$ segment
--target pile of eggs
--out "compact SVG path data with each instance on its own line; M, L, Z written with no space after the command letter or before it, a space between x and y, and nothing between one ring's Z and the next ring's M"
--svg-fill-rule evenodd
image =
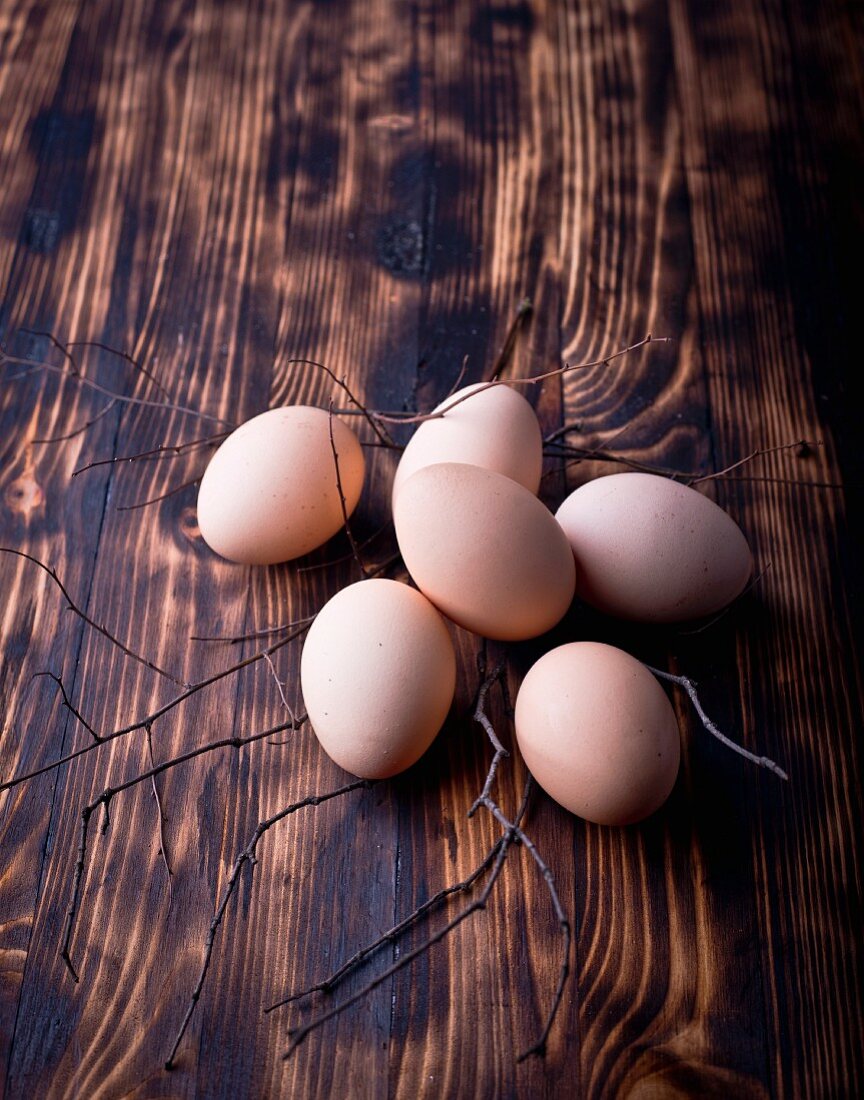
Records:
M640 623L673 623L716 613L743 592L753 568L750 550L738 526L721 508L693 489L660 476L631 472L600 477L572 491L554 515L538 498L544 448L538 419L527 399L505 384L477 385L456 392L422 422L402 454L393 484L392 507L398 547L415 587L389 579L367 579L345 587L321 609L308 632L301 659L301 684L307 713L322 747L339 766L362 778L388 778L415 764L433 741L451 708L456 684L456 657L445 619L486 638L511 642L540 636L560 622L576 597L604 613ZM575 641L547 651L527 673L516 698L515 732L522 755L539 785L562 806L591 822L616 825L638 822L662 806L676 781L681 741L673 707L652 674L632 656L610 645ZM282 562L307 554L337 533L360 500L364 477L364 452L350 427L321 408L292 406L270 410L246 422L221 444L203 476L198 497L198 522L204 539L218 555L253 565Z

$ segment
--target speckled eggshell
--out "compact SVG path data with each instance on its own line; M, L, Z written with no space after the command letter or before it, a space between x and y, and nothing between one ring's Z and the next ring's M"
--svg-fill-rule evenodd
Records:
M446 463L423 467L403 484L395 501L394 520L399 548L414 582L438 609L462 627L493 639L516 640L537 636L553 627L565 614L573 598L576 570L567 539L547 508L526 488L501 474L466 464Z
M393 488L393 500L401 486L411 475L423 467L442 462L455 462L478 466L498 472L518 482L536 495L540 484L543 456L542 435L537 417L530 403L518 392L506 385L486 387L479 383L461 389L436 407L434 413L450 409L442 418L423 422L408 443L397 468Z
M343 525L330 432L330 416L324 409L306 406L286 406L267 411L240 425L218 448L204 473L198 495L198 522L203 538L216 553L232 561L253 564L271 564L297 558L326 543ZM351 429L334 416L332 425L341 481L349 516L358 503L363 483L365 462L361 446Z
M447 716L455 691L456 663L452 641L442 617L425 597L406 584L385 579L369 579L345 587L322 608L309 630L301 658L301 686L310 722L325 752L343 769L362 778L387 778L413 765L431 744Z
M744 589L752 573L752 555L743 533L728 514L700 492L666 478L649 474L628 472L601 477L573 491L555 514L572 547L578 567L577 595L590 605L612 616L649 623L672 623L712 614L731 603Z
M517 740L526 764L540 786L558 803L588 821L608 825L624 825L638 822L656 811L666 800L674 786L680 763L680 736L673 708L654 676L632 656L610 645L577 641L554 649L538 660L525 677L515 703L515 727Z

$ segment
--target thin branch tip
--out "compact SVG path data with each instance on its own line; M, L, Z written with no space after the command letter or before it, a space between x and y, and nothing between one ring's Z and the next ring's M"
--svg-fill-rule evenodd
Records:
M734 741L721 731L705 711L697 691L697 683L688 677L677 675L646 665L646 669L657 677L677 685L686 692L699 718L703 728L729 749L758 766L770 771L783 781L788 781L789 777L787 772L771 759L754 753Z

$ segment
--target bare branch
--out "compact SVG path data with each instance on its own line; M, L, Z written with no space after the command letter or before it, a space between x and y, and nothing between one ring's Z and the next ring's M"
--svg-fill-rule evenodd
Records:
M329 407L328 426L331 449L334 461L337 487L343 519L343 523L351 548L353 556L364 577L368 577L368 571L363 561L350 524L346 499L343 491L338 454L335 443L333 429L333 407L331 399Z
M444 940L450 932L474 913L485 908L492 890L502 871L508 850L515 839L515 833L508 831L493 851L497 852L491 873L480 895L461 910L439 930L413 949L402 956L383 972L372 979L353 994L298 1028L290 1029L291 1042L283 1056L286 1060L311 1032L366 996L376 988L426 952L434 945ZM522 820L530 795L532 780L528 777L521 807L517 816L517 822ZM413 923L414 913L403 924ZM369 951L377 948L377 944L372 944ZM426 906L431 908L431 900Z
M231 424L230 421L188 406L142 398L123 394L101 385L79 372L74 374L66 369L41 361L25 359L10 355L0 347L0 366L14 365L58 375L75 382L81 386L127 405L174 412L219 424Z
M230 644L237 644L245 641L257 639L290 630L299 626L309 626L314 620L314 615L271 627L261 628L246 634L208 635L210 636L191 635L189 640L204 642L216 642Z
M337 385L343 390L354 407L355 412L366 420L382 445L391 448L395 446L394 442L384 427L378 423L377 415L370 412L367 408L353 393L344 378L340 378L328 367L319 361L303 358L292 358L287 360L287 364L303 364L313 366L322 371Z
M718 471L693 478L690 483L693 486L714 479L723 478L735 470L759 458L791 449L815 446L819 446L818 441L815 445L803 438L795 441L774 446L755 449L749 454L726 467Z
M80 608L75 603L54 568L47 565L37 558L23 551L7 547L0 547L0 552L22 558L34 564L47 574L59 589L65 599L70 610L119 649L122 653L181 687L189 687L186 683L128 647L102 625L94 621Z
M87 754L102 743L112 741L153 724L159 719L192 696L222 679L234 674L274 653L305 632L310 624L305 622L289 634L273 643L265 649L257 652L216 673L191 685L151 713L127 725L102 736L100 742L85 746L23 775L18 776L0 783L0 793L10 789Z
M513 351L520 328L523 322L533 312L533 303L526 297L521 300L508 329L504 342L488 376L487 381L494 381L498 379L508 363Z
M510 755L509 751L502 745L485 710L486 700L489 691L494 684L506 678L505 662L501 660L494 670L484 681L479 688L472 719L481 725L493 747L493 756L482 791L468 812L469 819L490 795L501 760Z
M42 677L47 677L51 679L59 689L62 697L63 704L76 719L91 735L95 742L99 743L102 739L93 728L72 704L64 685L60 677L49 671L45 670L34 673L30 680Z
M358 951L327 978L298 992L285 997L265 1008L264 1013L268 1014L278 1008L306 997L318 991L331 992L351 973L367 959L387 944L393 942L431 910L452 895L469 891L474 884L494 862L504 842L504 837L498 839L482 861L466 879L444 888L428 899L401 921L374 941Z
M166 871L169 894L169 907L173 899L173 890L171 881L172 871L169 862L164 830L164 817L161 800L156 781L156 775L152 774L150 778L157 811L159 850ZM152 742L152 731L151 726L145 727L148 750L148 754L152 768L156 767Z
M483 791L469 812L473 813L479 804L485 807L506 831L525 847L534 861L546 885L563 938L562 958L556 989L539 1038L517 1058L520 1062L533 1055L544 1055L546 1044L561 1004L569 973L572 938L571 924L560 900L552 872L531 840L521 827L518 819L511 823L491 796L490 792L500 759L505 752L483 707L490 683L487 679L487 692L478 701L474 717L485 731L494 751L493 759ZM497 669L493 675L496 679L500 674Z
M291 720L247 736L226 738L187 751L123 782L107 788L97 798L82 809L79 845L74 871L70 902L66 914L61 946L61 956L77 984L79 977L71 961L70 949L80 904L81 887L85 865L90 819L100 806L104 807L105 817L102 832L106 831L110 822L108 811L112 799L120 793L197 757L227 747L238 749L246 745L262 740L289 729L295 730L301 727L307 719L305 714Z
M764 455L801 447L813 446L807 440L798 440L768 448L758 449L724 469L707 475L648 463L604 449L580 448L556 441L562 430L545 438L544 453L549 458L571 458L565 465L565 470L589 460L621 465L640 472L650 473L687 483L692 487L705 481L716 479L728 480L761 481L815 488L843 489L841 483L798 480L789 478L752 475L736 477L730 472ZM560 470L549 470L543 477L557 475ZM628 425L608 442L613 442L630 426Z
M77 347L88 348L94 347L124 360L145 377L170 401L171 395L150 370L127 353L99 341L71 341L66 344L67 348Z
M349 552L348 554L332 559L297 568L297 574L303 574L315 572L339 565L351 560L356 560L353 553ZM362 552L386 531L392 527L392 518L357 545Z
M114 456L104 459L96 460L76 469L72 474L73 478L90 470L104 466L139 461L155 461L167 459L171 459L199 448L216 444L226 438L229 432L223 431L175 445L163 444L156 447L129 455Z
M254 871L256 849L260 840L269 829L288 816L305 807L316 807L327 801L347 794L359 789L368 789L374 785L375 780L359 779L324 794L311 796L289 805L270 817L259 822L249 843L237 856L210 925L204 948L204 956L197 983L192 993L189 1005L165 1065L166 1070L174 1069L176 1055L201 995L211 960L214 941L229 902L238 882L241 871L247 862Z
M37 438L31 441L32 444L44 445L68 441L85 432L95 424L117 405L117 400L112 397L101 410L88 420L82 424L71 430L58 436Z
M754 763L771 771L781 779L788 780L788 775L782 768L769 758L757 755L739 745L724 734L708 716L704 710L698 696L695 683L687 677L676 675L645 665L649 672L661 679L674 683L685 690L704 728L728 748Z
M31 336L46 338L64 357L68 362L70 369L67 373L74 377L79 377L81 373L80 368L76 360L69 351L67 345L65 345L49 331L37 330L22 327L19 331ZM40 364L36 361L27 359L23 361L38 368Z
M651 343L661 343L670 342L668 337L652 337L649 333L644 339L598 360L577 364L568 364L531 377L489 381L479 386L471 392L457 397L443 408L431 413L414 415L403 413L368 412L377 423L402 424L417 424L440 418L464 401L469 400L485 390L498 386L532 386L539 385L551 378L558 377L577 370L583 370L608 364L616 359ZM333 408L334 413L340 415L357 415L354 410Z
M453 396L459 389L466 374L469 361L469 357L466 353L463 358L459 372L454 382L451 386L444 400L446 400Z
M294 713L293 709L288 702L284 689L285 685L279 678L275 665L270 655L268 653L265 657L265 661L271 672L279 693L283 707L287 710L292 717Z
M128 505L117 506L116 511L121 512L126 512L143 508L169 498L198 483L201 479L202 474L168 490L154 497Z

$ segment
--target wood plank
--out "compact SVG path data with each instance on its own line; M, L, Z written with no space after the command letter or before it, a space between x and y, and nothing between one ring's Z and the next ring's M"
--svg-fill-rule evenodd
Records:
M698 301L693 282L690 206L683 161L681 113L665 6L651 3L575 10L564 23L560 44L562 70L570 92L565 97L565 212L562 237L564 310L561 335L566 360L599 360L650 332L673 340L568 376L564 392L565 419L581 426L569 441L584 447L606 447L635 460L683 470L704 468L712 451L699 333ZM698 764L705 753L716 770L719 764L687 702L676 705L686 750L682 778L666 812L637 831L585 827L576 838L576 905L581 914L576 949L578 963L581 1079L584 1095L627 1095L685 1079L688 1093L761 1095L764 1078L762 991L751 984L753 920L748 904L753 882L739 872L749 854L747 831L725 827L721 847L713 814L740 816L743 806L727 782L709 799L710 784ZM737 679L734 649L722 629L710 638L710 658L702 664L699 644L669 632L634 630L583 613L577 635L618 644L656 666L668 665L703 682L703 674ZM712 713L724 729L739 729L738 714L711 693ZM611 469L599 463L581 464L568 471L570 487ZM721 759L720 767L736 774L740 766Z
M782 791L746 776L752 787L752 843L772 1093L778 1095L842 1095L861 1074L861 1046L854 1021L861 1016L856 910L860 916L860 875L854 838L860 821L848 798L859 782L855 735L858 713L836 652L854 651L847 599L836 589L847 531L841 496L835 493L814 493L770 482L723 485L721 500L743 515L756 555L773 561L762 595L772 617L738 637L742 723L787 762L794 781ZM818 453L799 463L800 476L829 481L840 479L834 442L819 398L806 342L796 339L799 306L811 286L812 270L804 256L822 251L815 231L803 239L789 215L797 204L814 202L819 180L813 169L831 162L792 142L793 173L784 170L786 136L803 132L788 34L797 17L771 7L720 19L677 6L673 23L680 76L690 92L684 107L685 159L693 205L694 240L717 461L721 466L750 447L798 437L822 439ZM782 476L790 467L778 457L763 464L764 474ZM820 130L810 127L810 141L820 142ZM811 536L819 531L818 551Z

